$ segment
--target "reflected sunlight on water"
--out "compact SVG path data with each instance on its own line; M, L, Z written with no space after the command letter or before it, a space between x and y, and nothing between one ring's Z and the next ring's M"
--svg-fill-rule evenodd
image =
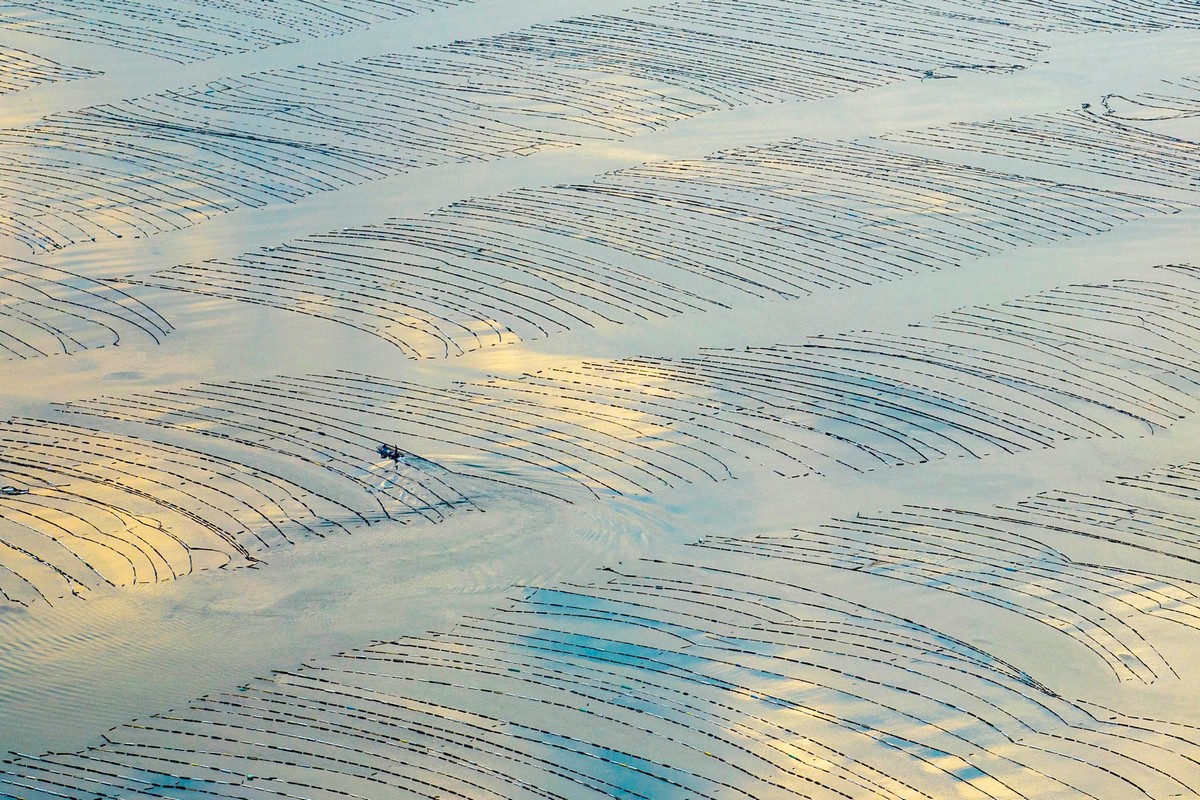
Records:
M1049 5L1010 0L701 0L532 4L508 0L278 0L268 6L204 0L19 0L0 16L0 459L0 751L0 797L16 800L228 796L256 799L347 797L1059 799L1199 796L1200 599L1197 328L1200 11L1192 0L1073 0Z

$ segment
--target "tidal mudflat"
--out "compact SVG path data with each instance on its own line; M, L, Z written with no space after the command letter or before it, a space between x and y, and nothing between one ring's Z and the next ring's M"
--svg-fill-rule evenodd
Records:
M971 0L702 0L538 3L515 0L275 0L20 0L0 8L0 798L124 798L560 798L888 798L1200 798L1200 8L1194 2Z

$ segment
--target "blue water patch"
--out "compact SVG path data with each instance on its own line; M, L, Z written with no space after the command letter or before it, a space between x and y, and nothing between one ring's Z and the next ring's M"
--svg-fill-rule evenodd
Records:
M649 797L655 800L694 797L696 793L690 787L701 790L709 785L709 781L695 774L614 749L547 732L540 735L539 740L557 751L554 760L604 783L601 791L618 800L642 800Z

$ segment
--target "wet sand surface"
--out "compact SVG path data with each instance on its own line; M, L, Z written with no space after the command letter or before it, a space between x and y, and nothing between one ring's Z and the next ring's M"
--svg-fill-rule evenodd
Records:
M0 24L0 654L0 797L1101 798L1200 796L1200 255L1200 9L1189 3L878 2L697 0L656 4L341 0L273 4L154 0L9 4Z

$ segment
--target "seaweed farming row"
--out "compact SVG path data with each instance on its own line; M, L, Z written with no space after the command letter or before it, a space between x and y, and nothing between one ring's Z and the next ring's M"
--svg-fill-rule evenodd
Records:
M1044 448L1076 438L1138 436L1167 427L1195 409L1196 361L1190 342L1200 318L1200 290L1193 267L1161 267L1155 279L1072 286L988 308L963 308L899 335L861 333L816 337L794 345L706 351L690 359L639 358L583 363L514 378L437 387L351 372L218 383L73 402L60 407L87 428L52 421L16 420L0 431L0 518L3 524L0 588L12 602L55 601L99 585L156 581L193 571L200 551L203 565L250 558L261 549L385 519L438 521L457 507L475 507L471 479L564 500L647 493L696 482L720 481L764 467L784 477L851 471Z
M224 383L75 402L63 407L69 413L185 430L197 425L202 434L246 442L264 427L300 452L321 445L322 419L370 440L394 442L407 450L453 458L457 469L568 498L574 493L635 494L738 474L748 459L788 478L845 469L861 471L952 457L978 457L1052 447L1062 441L1080 438L1142 436L1167 427L1194 410L1199 376L1193 339L1200 319L1200 286L1194 266L1160 266L1151 279L1071 286L989 307L965 307L898 334L854 332L767 347L703 351L694 357L581 362L515 378L493 379L441 388L347 371L326 375Z
M85 596L97 587L157 583L204 569L248 565L266 549L340 533L379 522L440 521L456 509L475 505L452 485L455 477L439 466L409 453L365 451L356 474L323 462L323 453L268 457L259 452L249 459L226 446L225 453L115 432L103 432L47 420L17 419L0 426L0 597L6 602L26 605ZM334 436L327 445L336 449Z
M1118 679L1148 683L1177 676L1140 622L1150 617L1167 620L1194 631L1200 631L1200 584L1181 576L1194 575L1200 552L1194 533L1200 518L1196 513L1200 499L1200 463L1164 467L1144 475L1110 480L1103 496L1058 491L1046 492L1008 507L974 510L912 506L884 514L861 514L783 536L708 538L700 545L727 552L747 552L777 560L832 568L913 584L975 600L1040 623L1078 642L1104 661ZM1156 566L1152 573L1126 565L1146 561ZM1069 557L1069 552L1087 553L1087 562ZM1102 553L1106 563L1091 563Z
M16 259L0 259L0 359L24 359L57 354L72 354L86 349L116 345L126 336L141 342L157 343L172 330L171 325L153 310L133 296L111 284L102 284L78 275Z
M451 631L384 642L307 663L107 732L102 745L80 752L18 758L0 767L0 794L31 800L84 796L158 797L172 795L268 798L627 798L937 798L1062 798L1163 797L1196 791L1200 738L1193 728L1069 701L1011 663L918 621L802 585L768 557L699 550L691 562L640 561L594 582L530 588L488 618L470 618Z
M859 144L791 140L772 145L722 152L703 159L654 163L605 175L587 183L525 189L456 203L430 215L311 236L236 257L175 267L134 282L275 307L340 323L378 336L414 358L451 356L487 346L537 338L563 331L733 306L750 299L799 297L818 291L892 280L1016 248L1103 232L1128 221L1177 210L1164 202L954 165Z
M94 77L102 73L92 70L60 64L51 60L17 49L7 48L0 51L0 94L14 93L40 84L78 80Z
M188 89L47 117L33 125L0 132L4 218L0 233L36 250L50 250L97 238L143 236L179 229L232 210L285 202L422 167L526 153L611 134L614 126L626 132L706 110L712 106L671 98L649 88L598 83L574 74L512 72L504 82L496 82L494 63L413 56L379 56L347 64L300 67L225 79ZM544 99L541 113L533 118L519 106L535 97ZM183 160L181 150L195 154Z
M1128 2L1063 2L1046 4L1015 0L988 4L974 0L936 4L883 2L868 4L796 2L785 0L698 0L650 6L646 16L739 31L756 31L772 38L787 35L815 49L826 50L831 39L864 58L908 57L913 53L949 58L942 66L980 66L980 59L995 58L994 66L1007 66L1018 60L1008 57L1003 47L1012 41L1028 51L1041 46L1013 36L1009 30L1038 31L1154 30L1169 27L1195 27L1199 24L1194 4L1181 0L1164 3ZM227 0L76 0L68 8L45 0L18 0L7 4L0 28L142 53L181 63L361 30L373 24L458 5L462 0L344 0L335 4L321 0L280 0L264 5L238 3Z
M710 99L725 108L794 99L815 100L915 76L912 70L890 64L884 59L854 59L791 46L780 42L765 42L742 37L738 27L724 33L706 32L689 26L685 17L677 26L643 19L611 16L590 16L543 24L491 37L453 43L435 49L464 56L485 58L510 68L565 69L593 71L650 83L680 87Z
M1044 44L1032 39L1014 35L994 19L951 20L931 6L896 2L858 3L842 0L682 0L630 11L631 15L649 20L662 20L699 29L787 41L795 47L871 61L883 61L897 67L923 71L964 70L1003 72L1022 67L1046 49Z
M755 33L756 10L718 4L721 23L705 22L672 5L647 14L579 17L493 36L421 48L413 52L255 73L56 115L0 133L4 219L0 233L39 252L108 236L145 236L186 226L235 209L279 203L427 166L531 153L542 148L624 137L717 109L787 100L813 100L911 78L964 61L965 53L954 43L969 21L947 25L942 17L911 11L898 15L870 6L835 5L824 15L844 31L855 30L864 52L838 44L823 46L811 27L796 24L767 37ZM1008 69L1028 63L1037 47L992 26L978 34L992 41L989 59L971 68ZM906 45L896 35L911 28L915 38ZM793 13L790 4L775 4L775 15Z
M792 13L791 5L749 6L719 3L694 17L688 7L668 5L642 15L582 17L490 37L424 48L418 54L383 56L252 74L52 116L0 134L4 220L0 232L38 252L104 236L145 236L182 227L231 210L283 202L425 166L532 152L541 148L623 136L715 109L753 103L822 98L924 74L963 61L955 47L963 26L984 23L969 17L942 28L943 45L934 45L944 14L911 10L898 15L876 7L833 5L826 16L844 31L854 30L865 53L849 54L843 45L821 48L813 28L800 23L755 40L756 21ZM186 13L174 7L88 0L92 5L66 15L88 31L105 31L105 8L152 19ZM971 68L1011 68L1029 62L1035 45L991 30L994 58ZM292 3L298 8L259 9L275 23L329 16L324 5ZM403 11L390 3L368 3L345 17L349 25ZM17 4L14 25L22 8L46 24L57 17L39 3ZM156 40L139 25L129 34L143 44ZM915 33L909 45L896 44L902 31ZM187 31L203 31L212 26L188 23ZM1182 16L1171 25L1195 24ZM227 22L234 32L247 27Z
M1119 119L1147 121L1157 121L1193 117L1200 115L1200 77L1187 77L1163 82L1163 91L1145 92L1131 98L1123 95L1110 94L1101 100L1107 114Z
M1195 4L1186 0L1167 0L1161 3L1150 0L1119 0L1113 3L1102 0L1056 0L1052 3L1032 0L940 0L937 4L917 3L918 7L949 19L991 22L1021 30L1043 30L1072 33L1086 33L1102 31L1150 31L1176 27L1195 28L1200 22Z
M1143 87L1152 68L1112 63L1141 45L1179 53L1195 36L1091 36L1027 81L984 77L1034 65L1062 34L1200 28L1197 0L661 0L512 30L553 10L511 0L230 0L14 0L3 5L0 34L20 46L38 36L83 65L108 69L97 99L70 85L15 96L15 104L53 102L61 112L0 130L0 248L127 277L107 282L14 259L0 261L0 358L21 359L164 339L181 361L148 368L154 347L7 366L24 384L0 425L0 618L13 636L0 653L1 748L0 799L221 798L250 800L824 798L1053 800L1200 796L1200 719L1187 707L1200 631L1200 462L1144 470L1149 456L1178 448L1200 405L1200 266L1103 258L1085 284L1027 268L999 275L1021 250L1073 240L1069 257L1106 250L1081 241L1117 229L1122 254L1194 200L1195 152L1184 122L1200 113L1200 83L1192 79L1071 112L988 125L965 124L870 142L764 141L795 112L818 138L829 113L951 122L987 103L1002 117L1034 107L1015 93L1111 68ZM351 217L370 192L282 212L286 204L368 183L424 212L424 180L383 180L425 168L424 176L524 188L463 200L412 218ZM1140 473L1009 501L1006 487L1091 453L1120 453ZM95 74L16 54L0 92ZM496 358L414 363L593 327L607 334ZM159 246L62 247L176 232L225 213L271 207L280 214L230 217L215 236L163 236ZM710 112L832 98L897 82L925 80L919 88L822 106L765 108L677 124ZM663 143L674 153L717 153L579 178L584 162L624 167ZM524 169L436 169L578 147L585 159L527 158ZM143 301L166 294L193 321L184 340ZM839 300L879 302L881 321L836 323ZM199 573L255 567L232 579L122 592ZM998 302L938 298L971 289L969 276L989 279L987 298L1059 287ZM923 275L911 292L854 290ZM927 475L861 475L941 460ZM658 321L702 311L713 329ZM820 327L791 320L803 297ZM501 586L509 598L475 616ZM613 144L672 126L672 135ZM522 356L547 369L519 374ZM693 338L723 347L684 350Z
M998 121L954 123L946 127L885 135L884 140L932 147L941 152L955 150L1060 167L1172 189L1193 190L1200 188L1200 142L1154 129L1153 122L1200 116L1200 77L1171 82L1166 90L1130 98L1108 95L1097 107L1087 103L1085 108Z
M153 56L179 63L189 63L224 55L268 48L305 39L333 36L363 29L375 23L457 5L461 0L292 0L274 0L268 3L242 3L231 0L73 0L70 5L40 0L17 0L5 4L0 31L7 29L40 36L109 47Z

